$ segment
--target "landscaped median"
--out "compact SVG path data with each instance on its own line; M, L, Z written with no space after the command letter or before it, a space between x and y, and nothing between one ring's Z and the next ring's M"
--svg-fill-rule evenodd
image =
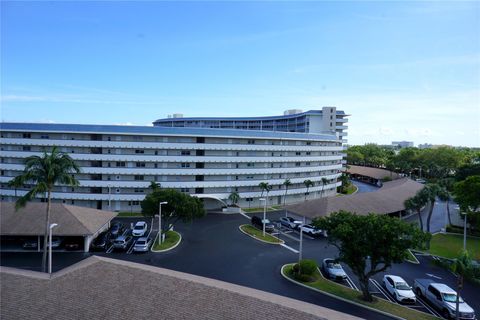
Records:
M268 243L273 244L282 244L285 242L284 241L272 235L267 233L266 232L264 237L263 234L262 230L260 230L250 225L246 224L239 227L240 231L257 240Z
M178 232L170 230L165 233L165 237L164 241L160 244L158 244L158 233L155 239L154 243L151 248L152 253L153 252L163 252L168 251L173 249L180 244L182 238L180 234Z
M395 304L382 299L374 298L374 302L367 302L363 300L360 292L323 278L318 269L313 273L313 282L305 282L297 280L293 277L292 269L294 264L287 264L282 267L281 272L285 278L299 285L305 286L313 290L339 299L354 304L362 306L381 313L386 313L399 318L415 320L433 320L438 318L422 312L414 310L410 308Z

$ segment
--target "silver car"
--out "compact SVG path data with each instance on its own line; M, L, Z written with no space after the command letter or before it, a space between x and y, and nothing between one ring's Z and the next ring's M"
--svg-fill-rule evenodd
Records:
M133 250L135 252L148 252L149 249L152 243L152 238L142 237L135 242L135 244Z
M132 236L123 236L123 235L118 237L114 240L113 245L114 249L120 249L125 250L128 248L132 241L133 240Z
M322 264L322 268L327 277L334 280L342 280L347 278L347 276L341 265L333 259L329 258L325 259L324 259Z

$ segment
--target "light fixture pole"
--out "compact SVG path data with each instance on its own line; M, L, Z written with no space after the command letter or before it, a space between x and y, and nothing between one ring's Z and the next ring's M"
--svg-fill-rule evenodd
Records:
M49 227L49 251L48 268L48 272L50 275L51 277L52 271L52 236L53 228L57 227L59 225L56 223L52 223Z
M303 217L303 223L304 224L300 225L300 238L299 255L299 263L302 259L303 245L303 228L302 228L305 223L305 217Z
M162 223L161 219L162 215L162 205L167 204L169 203L167 202L160 202L159 205L159 231L158 235L159 239L158 243L159 245L163 242L162 239Z
M265 237L265 228L266 212L266 199L264 198L260 198L259 200L264 202L264 210L263 214L262 227L263 237Z

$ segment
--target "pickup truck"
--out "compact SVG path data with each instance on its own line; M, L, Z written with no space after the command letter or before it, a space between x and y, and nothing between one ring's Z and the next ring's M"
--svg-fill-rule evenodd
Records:
M446 319L455 319L456 307L456 291L444 284L436 282L430 279L414 279L414 291L419 297L423 297L431 304L440 311ZM474 310L460 297L459 300L459 319L471 320L476 319Z

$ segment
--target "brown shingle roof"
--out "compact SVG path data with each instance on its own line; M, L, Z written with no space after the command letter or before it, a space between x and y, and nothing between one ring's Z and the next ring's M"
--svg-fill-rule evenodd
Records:
M89 208L62 204L58 203L52 203L50 222L60 224L54 231L54 235L65 236L71 236L90 235L94 234L103 226L115 217L118 213ZM45 226L46 203L36 202L30 202L25 207L15 211L15 202L0 202L0 235L43 235Z
M385 183L378 191L334 197L328 197L304 202L287 206L287 210L294 213L311 218L321 216L325 216L333 212L344 210L364 215L371 212L376 213L391 213L401 211L405 209L404 204L405 200L413 196L425 186L408 178L404 178Z
M213 320L234 319L271 319L276 320L339 319L359 319L352 316L311 304L269 293L224 282L165 269L115 259L94 256L54 274L50 281L47 274L4 267L0 268L1 291L0 296L0 318L5 320L14 319L136 319L209 319Z
M346 171L351 174L357 174L365 176L375 178L373 179L381 180L386 177L388 177L394 180L399 178L399 175L397 173L389 171L384 169L368 167L361 166L349 165L347 170Z

